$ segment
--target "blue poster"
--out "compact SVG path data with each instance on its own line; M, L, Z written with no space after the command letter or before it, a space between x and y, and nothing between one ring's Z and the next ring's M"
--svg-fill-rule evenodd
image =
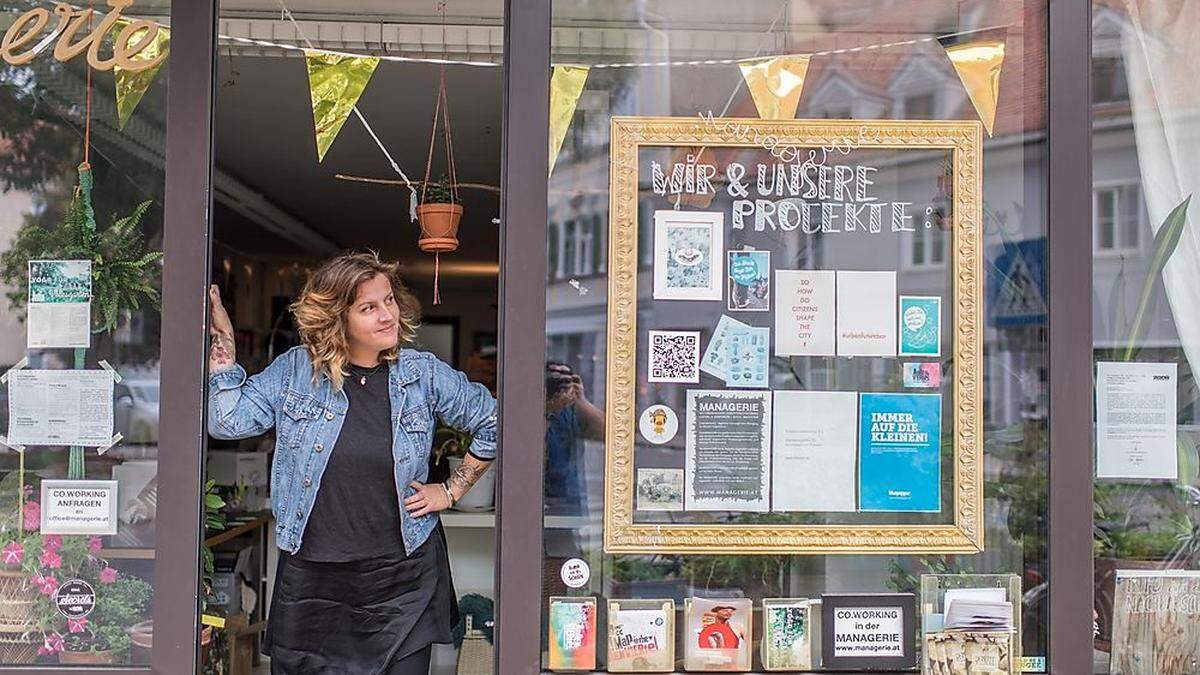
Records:
M940 394L864 393L860 395L859 494L859 511L921 512L939 512L941 507L940 493L941 477L940 469L942 398Z

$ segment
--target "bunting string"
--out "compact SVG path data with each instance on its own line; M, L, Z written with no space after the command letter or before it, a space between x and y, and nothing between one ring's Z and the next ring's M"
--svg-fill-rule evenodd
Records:
M218 34L221 40L234 43L289 51L302 52L306 49L351 57L375 56L382 61L484 67L502 67L502 62L490 61L428 57L412 57L389 54L368 54L332 49L299 46L295 44L223 34ZM749 57L710 59L698 59L588 63L577 61L554 61L551 66L584 67L599 69L616 69L658 67L735 65L764 58L758 55ZM843 48L790 54L782 54L776 56L829 56L901 47L940 41L992 31L1005 29L1004 24L904 40ZM301 38L308 44L308 40L301 33Z

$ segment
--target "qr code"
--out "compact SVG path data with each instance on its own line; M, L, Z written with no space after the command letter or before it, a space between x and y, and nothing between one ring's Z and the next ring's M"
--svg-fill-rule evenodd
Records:
M677 382L694 383L699 382L700 340L700 332L678 331L649 331L650 348L648 366L649 382Z

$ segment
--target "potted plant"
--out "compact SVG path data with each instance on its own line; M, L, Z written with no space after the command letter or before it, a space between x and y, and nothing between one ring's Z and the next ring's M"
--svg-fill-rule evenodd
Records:
M447 474L451 474L460 467L473 440L472 434L466 431L448 426L440 421L435 436L434 464L438 464L444 459L447 465ZM494 494L495 480L494 473L489 471L484 473L472 489L454 504L453 509L463 511L486 511L494 508Z
M30 499L35 489L31 486L20 487L18 472L12 470L0 484L0 637L0 663L33 663L36 657L37 643L26 638L36 626L38 590L30 581L30 575L37 565L36 557L26 556L26 550L40 550L41 538L37 531L40 524L40 509L37 501Z
M455 251L458 247L457 231L463 212L457 191L457 187L448 177L444 176L437 182L426 181L422 186L420 203L417 210L421 234L418 244L422 251L438 253Z
M131 628L147 618L152 594L151 585L140 578L119 572L100 557L102 543L100 537L44 535L36 549L27 546L25 556L36 560L36 567L29 579L38 590L36 629L43 635L43 644L38 650L39 656L56 656L61 664L112 664L126 662L131 642ZM94 591L94 607L85 617L69 618L60 613L54 598L61 585L72 580L85 581Z

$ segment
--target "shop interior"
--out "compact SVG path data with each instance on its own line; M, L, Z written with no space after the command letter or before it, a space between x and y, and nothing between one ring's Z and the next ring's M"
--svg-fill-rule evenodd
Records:
M502 69L495 67L381 60L358 102L358 115L351 113L322 160L318 156L306 62L302 51L252 46L223 39L215 100L215 143L212 281L218 285L236 330L238 360L252 374L299 341L287 309L308 275L325 258L347 250L374 250L385 259L401 261L404 279L423 306L416 347L430 352L494 390L497 316ZM273 438L269 435L239 442L208 441L208 475L227 502L228 525L215 544L214 596L226 616L243 614L251 632L262 627L276 562L268 489ZM490 474L457 508L442 515L458 597L478 595L467 602L489 604L493 597L494 485ZM431 183L449 174L445 125L431 130L441 81L445 83L454 166L463 213L458 231L459 249L437 255L420 250L418 224L410 220L410 193L391 160L420 188L428 165ZM434 672L454 672L455 647L437 646L434 653ZM435 440L436 473L455 460L456 448Z

